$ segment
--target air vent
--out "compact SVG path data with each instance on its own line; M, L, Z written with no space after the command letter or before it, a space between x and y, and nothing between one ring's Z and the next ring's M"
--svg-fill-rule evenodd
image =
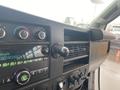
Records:
M69 48L70 52L70 54L66 57L64 58L67 59L77 57L83 56L87 55L88 57L89 49L89 44L87 43L80 43L76 44L65 44L65 46Z

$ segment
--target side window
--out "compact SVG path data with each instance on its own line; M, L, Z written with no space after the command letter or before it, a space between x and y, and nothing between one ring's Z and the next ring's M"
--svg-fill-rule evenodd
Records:
M108 24L106 30L111 33L115 35L117 40L120 40L120 15L119 17L112 21L112 22Z

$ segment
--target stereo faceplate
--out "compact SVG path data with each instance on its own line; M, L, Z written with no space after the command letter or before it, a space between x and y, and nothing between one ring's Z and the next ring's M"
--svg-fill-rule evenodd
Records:
M9 84L11 85L15 85L14 87L12 86L10 87L14 89L22 85L26 85L32 83L49 78L49 53L47 54L45 53L44 55L43 50L46 47L49 51L49 45L43 45L37 44L31 45L27 44L21 45L16 45L12 44L14 45L0 45L0 72L3 72L0 75L1 79L0 80L0 86Z

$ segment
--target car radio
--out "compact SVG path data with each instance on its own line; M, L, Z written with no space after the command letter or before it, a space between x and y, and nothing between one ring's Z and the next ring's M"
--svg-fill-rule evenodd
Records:
M47 53L48 51L44 49L48 49L48 46L46 45L42 45L36 44L38 45L34 44L36 45L0 45L1 49L0 47L0 71L4 73L1 73L1 79L2 77L1 84L2 84L13 81L13 78L16 83L20 85L24 85L28 83L32 77L31 77L32 75L35 76L35 74L38 74L38 76L43 74L46 75L46 79L48 76L48 61L49 61ZM24 80L25 79L25 82L23 79L23 83L22 80L22 76ZM34 65L31 64L35 63L34 64ZM23 76L25 75L25 78Z
M0 87L6 85L14 85L14 88L12 87L14 89L18 88L18 87L32 83L46 79L49 77L49 53L50 49L49 42L49 30L47 26L30 25L24 24L20 24L4 22L0 22L0 38L1 36L0 43L0 72L2 72L0 75Z

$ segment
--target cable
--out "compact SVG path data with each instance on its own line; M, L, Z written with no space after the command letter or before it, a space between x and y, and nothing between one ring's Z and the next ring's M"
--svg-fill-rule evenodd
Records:
M98 90L100 90L100 66L98 69Z

